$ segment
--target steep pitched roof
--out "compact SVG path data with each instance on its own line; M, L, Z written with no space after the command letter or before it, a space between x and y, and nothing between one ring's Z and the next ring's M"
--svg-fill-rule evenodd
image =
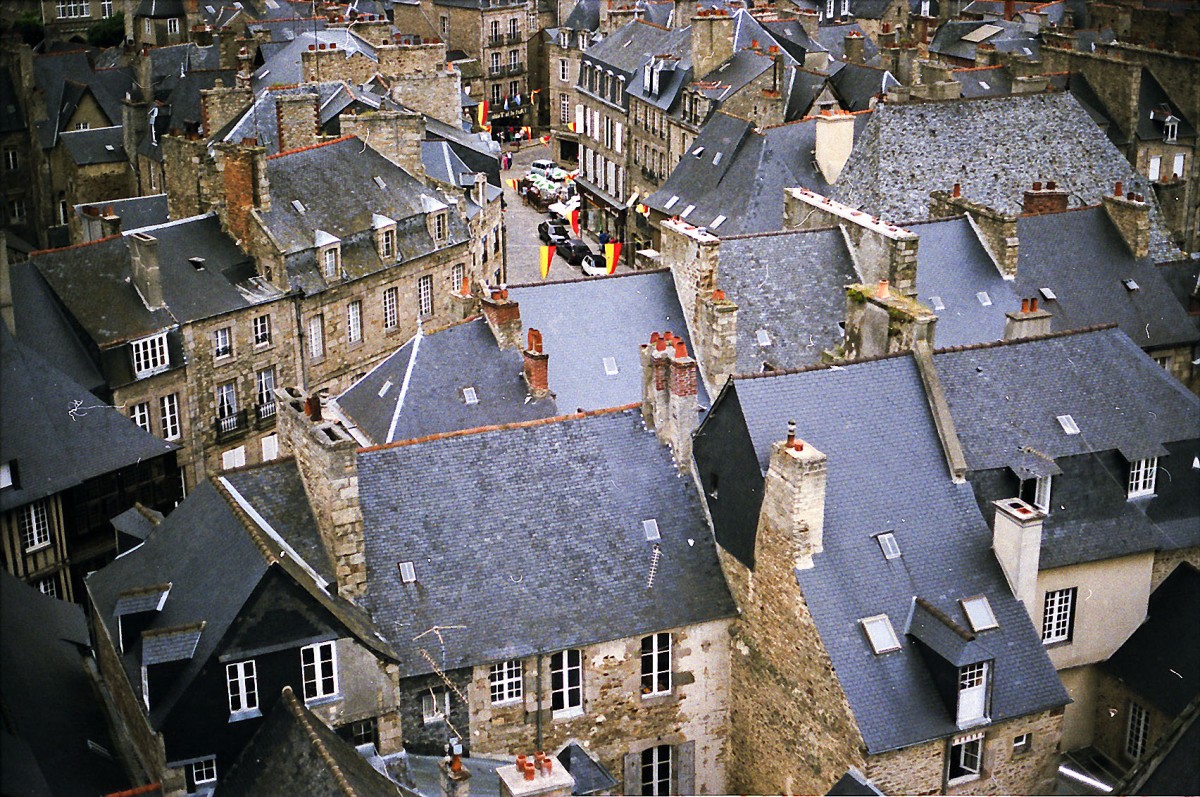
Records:
M560 27L577 31L594 31L598 29L600 20L600 0L578 0L564 21L560 22Z
M358 466L369 584L365 605L401 652L404 673L430 672L429 656L446 670L549 652L730 617L735 611L723 580L700 503L689 480L678 478L669 450L643 428L640 412L629 407L592 414L360 451ZM660 556L642 526L647 520L658 521ZM404 584L397 563L414 562L416 583ZM440 474L438 479L411 479L413 468ZM441 642L429 635L413 640L434 626L441 626ZM486 461L487 468L461 466Z
M41 94L47 116L45 120L37 123L39 142L45 150L57 145L58 138L83 95L90 92L111 124L120 124L122 117L121 102L124 94L134 88L134 76L131 68L94 69L88 53L81 49L68 52L35 56L34 61L34 80Z
M511 297L520 303L523 327L541 330L548 359L549 384L561 411L602 409L641 400L641 369L639 347L655 331L670 331L684 339L690 353L694 350L670 272L665 270L511 287ZM708 405L708 395L700 384L697 399L701 406ZM618 373L610 374L603 359L612 357Z
M1076 100L1068 94L1039 94L970 100L905 104L883 104L875 109L831 193L836 199L897 221L928 218L929 193L960 182L964 196L1005 213L1019 214L1024 190L1036 179L1055 180L1084 204L1097 204L1118 180L1149 196L1151 203L1151 256L1155 261L1176 260L1181 255L1163 227L1146 182L1096 126Z
M297 698L290 687L284 687L282 695L218 784L219 794L250 797L266 793L311 795L315 797L370 797L401 794L400 787L383 772L378 771L348 742L341 738Z
M758 377L735 377L718 403L733 399L739 407L761 471L767 470L772 443L782 439L789 420L797 421L797 436L827 456L823 553L815 554L812 568L795 574L869 752L878 753L958 733L954 713L944 704L915 642L903 642L900 651L874 654L859 620L886 613L900 638L925 636L919 626L910 626L916 597L962 626L968 624L958 600L977 595L987 596L1000 627L977 634L985 657L995 660L990 720L999 721L1066 704L1068 698L1023 606L1014 598L991 551L992 536L975 503L970 486L951 482L915 360L902 356L829 368ZM874 535L892 530L902 556L886 560Z
M841 103L843 109L851 111L860 111L872 108L876 99L886 94L889 88L901 85L892 73L884 69L844 62L840 62L835 70L831 70L829 81Z
M16 333L19 339L89 392L103 392L107 383L91 353L69 316L33 263L26 261L11 264L11 282L14 300L13 309Z
M1136 134L1140 140L1164 139L1164 121L1169 115L1177 119L1177 137L1186 138L1193 138L1198 134L1192 121L1186 117L1176 102L1171 99L1162 86L1148 69L1143 67L1141 71L1137 109Z
M176 450L178 445L154 437L114 408L104 404L48 361L13 338L6 325L0 325L0 378L5 388L0 392L0 438L3 462L17 461L18 483L0 492L0 508L4 511L36 501L93 478Z
M522 378L523 355L517 350L499 350L486 322L481 317L429 334L420 333L337 398L339 406L373 442L380 444L458 430L551 417L558 414L554 398L532 401ZM466 403L465 388L474 388L476 403Z
M74 206L75 213L82 216L87 208L93 208L102 212L111 208L113 212L120 220L123 231L132 231L144 227L165 224L169 219L168 213L167 194L163 194L134 197L94 203L80 204Z
M106 794L129 786L129 780L117 762L91 749L93 743L114 753L103 708L84 667L90 643L83 607L45 596L5 571L0 572L0 622L5 642L0 648L0 695L4 708L3 750L4 764L0 785L5 794Z
M306 29L297 32L293 39L262 48L265 60L263 65L252 72L252 86L256 92L275 84L289 85L306 82L302 70L302 55L310 45L334 45L348 59L357 54L374 61L378 60L374 46L347 28L337 28L327 29L319 25L316 30Z
M690 40L690 29L670 29L640 20L633 20L612 32L600 42L588 48L582 55L583 59L623 73L627 76L639 68L646 59L655 54L673 52L679 47L678 41L684 39Z
M125 162L128 158L123 145L122 126L114 126L80 131L64 132L60 138L74 163L79 166L83 166Z

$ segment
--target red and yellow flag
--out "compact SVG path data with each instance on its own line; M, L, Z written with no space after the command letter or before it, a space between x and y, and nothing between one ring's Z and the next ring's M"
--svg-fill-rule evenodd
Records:
M605 245L605 251L607 270L607 274L611 275L614 273L620 258L622 246L621 242L613 242Z
M576 122L571 121L568 126L571 133L572 132L577 132L577 129Z
M530 141L532 136L531 131L531 127L527 126L520 127L520 132L521 136Z
M486 128L486 126L488 115L488 101L483 99L477 107L478 121L480 128Z
M540 138L541 143L546 144L550 143L551 137L552 136L546 135Z
M543 279L547 278L551 263L555 255L556 247L552 245L550 246L544 246L540 247L540 272Z
M518 179L506 179L505 182L509 188L513 189L514 191L518 190Z
M579 216L579 209L575 209L570 212L570 222L574 235L578 237L580 233Z

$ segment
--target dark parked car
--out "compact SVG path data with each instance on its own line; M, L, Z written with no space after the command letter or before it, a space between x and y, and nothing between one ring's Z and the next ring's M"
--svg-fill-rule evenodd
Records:
M566 225L562 223L553 221L544 221L538 225L538 234L540 239L547 244L558 246L569 240L570 236L569 231Z
M563 258L568 263L572 265L580 265L584 257L592 253L587 243L581 239L577 238L571 238L557 245L557 254Z

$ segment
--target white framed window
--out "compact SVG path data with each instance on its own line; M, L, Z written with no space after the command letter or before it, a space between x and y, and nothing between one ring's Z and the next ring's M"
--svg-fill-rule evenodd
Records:
M447 221L445 212L440 212L434 216L434 237L436 241L441 241L445 239L447 230Z
M559 59L559 76L560 81L567 82L569 81L569 62L565 59Z
M178 395L173 393L160 397L159 404L161 425L163 437L168 440L177 440L181 435Z
M62 199L59 201L58 212L58 222L61 226L69 223L70 208L66 199Z
M131 345L134 373L136 378L142 378L165 371L169 366L169 355L167 345L167 334L164 332L144 339L133 341Z
M582 651L573 649L557 652L550 657L551 685L551 706L554 716L563 717L579 715L583 713L582 660Z
M1155 488L1157 469L1157 457L1132 461L1130 465L1127 498L1133 498L1151 495L1155 494Z
M457 263L452 266L451 279L452 286L455 291L461 291L465 280L466 274L465 264L461 263Z
M1077 587L1071 587L1064 589L1049 591L1045 592L1042 627L1042 640L1044 644L1049 644L1070 641L1072 637L1074 612Z
M861 619L859 621L867 635L869 642L875 654L881 654L900 649L901 646L890 620L886 614L883 614Z
M1145 707L1135 701L1130 701L1125 739L1124 753L1131 759L1138 760L1143 756L1146 749L1149 726L1149 714Z
M962 599L960 602L973 631L977 632L998 627L998 623L986 595L980 595L974 597Z
M670 633L658 633L643 637L641 644L641 690L643 696L670 694L672 690L672 639Z
M559 95L559 123L565 125L570 123L570 108L569 95L564 93Z
M1013 740L1013 756L1027 754L1032 748L1032 734L1028 732L1017 735Z
M850 15L850 0L841 0L841 12L843 16Z
M167 24L167 30L168 34L178 34L180 29L179 20L178 18L169 18Z
M440 34L444 38L448 37L450 24L449 23L449 17L444 14L440 16L439 25Z
M209 783L214 783L217 779L216 757L212 756L190 764L189 773L193 788Z
M255 660L229 663L226 668L227 674L227 689L230 715L240 715L258 711L257 682Z
M362 317L362 304L361 300L351 300L347 306L347 337L349 343L356 343L361 342L363 338Z
M519 66L519 51L515 50L509 51L509 64L510 68L514 68ZM514 90L513 94L517 93Z
M987 662L978 662L962 666L959 671L959 681L957 722L960 727L987 719L987 698L989 667Z
M885 532L878 535L876 539L886 560L891 560L901 557L901 552L898 543L893 532Z
M335 696L338 692L338 684L336 660L336 644L332 641L305 646L301 650L304 700L308 701Z
M238 411L238 405L236 385L234 381L222 383L216 387L216 396L217 412L218 418L223 419L235 417Z
M214 330L213 337L213 353L214 359L221 359L231 357L233 353L232 331L230 327L225 327Z
M90 17L90 5L89 0L57 0L56 5L56 17L60 19L68 19L75 18Z
M144 30L146 35L152 35L154 31L153 28L153 20L148 17L145 21Z
M27 206L25 200L19 197L9 199L9 217L12 222L16 224L21 224L25 222L27 215Z
M13 487L15 483L15 459L10 461L0 462L0 489Z
M826 18L832 18L835 13L835 0L826 0L825 15Z
M421 317L427 317L433 314L433 279L432 275L424 275L418 279L418 309Z
M645 795L671 795L672 767L672 747L668 745L659 745L642 750L640 768L640 794Z
M490 93L491 105L496 106L500 104L502 93L501 86L498 84L493 84L490 88ZM495 56L494 70L499 70L498 54L493 53L494 58Z
M499 52L492 52L490 55L490 70L492 74L498 74L501 70L501 57Z
M13 148L6 148L4 151L4 163L6 171L15 171L19 169L20 162L18 149Z
M43 594L53 598L58 598L58 582L56 577L52 576L38 580L37 584L39 591Z
M114 0L101 0L101 16L106 19L112 17L114 12Z
M443 689L436 689L422 693L422 717L424 725L444 721L449 715L449 692Z
M1049 515L1052 481L1051 475L1027 480L1021 482L1021 499L1043 511Z
M522 661L513 659L491 665L489 675L490 696L492 704L501 704L519 700L523 695L523 670Z
M271 315L265 314L253 318L253 333L254 345L257 347L269 346L272 342L271 321Z
M920 16L927 17L931 17L931 5L930 0L921 0L920 7Z
M147 432L151 432L150 413L149 402L142 402L132 406L130 416L133 421L140 427Z
M20 523L23 547L26 552L31 552L50 545L50 534L46 501L38 501L24 507L20 517Z
M380 257L385 260L394 259L396 250L395 245L395 229L386 229L381 233L380 240Z
M275 368L273 366L256 371L256 393L258 418L262 420L275 415L275 397L274 393L276 378Z
M383 295L383 323L385 329L396 329L398 326L398 288L391 287L384 290Z
M1177 140L1178 122L1171 119L1169 119L1164 122L1164 142L1173 143Z
M1149 161L1149 167L1148 176L1151 181L1156 181L1159 179L1161 170L1161 156L1152 156Z
M947 779L949 784L958 784L979 778L981 770L984 736L981 732L964 736L952 740L948 762Z
M1175 153L1173 160L1172 173L1175 178L1181 179L1186 176L1185 169L1185 157L1184 153Z
M323 315L316 315L309 319L308 326L308 346L310 359L318 359L323 357L325 352L323 320Z
M323 274L326 279L336 278L339 273L340 255L339 248L335 246L323 250L322 255L322 266Z

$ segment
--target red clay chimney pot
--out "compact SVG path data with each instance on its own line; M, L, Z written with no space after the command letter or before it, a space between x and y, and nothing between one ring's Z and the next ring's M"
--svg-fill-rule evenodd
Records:
M686 345L682 340L677 340L674 345L674 356L676 359L680 359L688 357L688 353Z
M1021 308L1021 313L1028 313L1030 310L1030 299L1026 298L1022 299Z
M1043 187L1042 181L1034 181L1031 188L1035 191L1041 191Z
M1123 182L1118 180L1114 186L1114 197L1121 197L1123 194Z
M877 298L887 298L889 291L889 280L880 280L877 286L876 293Z
M1035 296L1030 299L1030 312L1037 312L1038 308L1038 300Z
M953 185L952 191L952 195L955 199L961 197L961 184L957 182Z

